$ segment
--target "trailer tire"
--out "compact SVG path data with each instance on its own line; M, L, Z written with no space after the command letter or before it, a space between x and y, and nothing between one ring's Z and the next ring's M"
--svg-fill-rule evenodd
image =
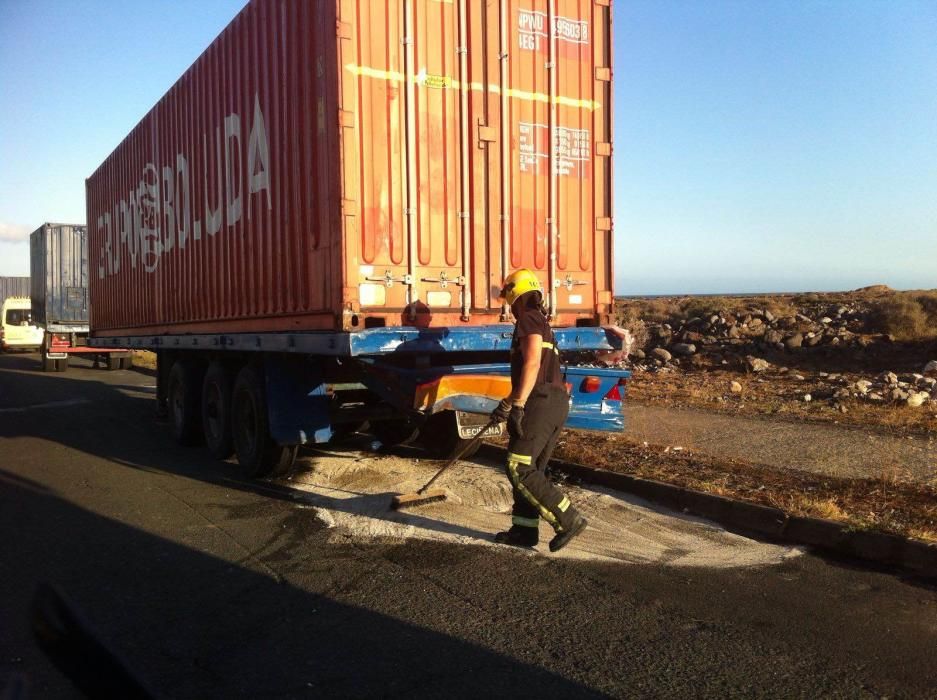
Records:
M195 365L184 361L178 361L173 364L169 377L167 392L169 415L174 437L179 445L190 446L197 445L202 437L200 404L201 390L200 376Z
M245 476L253 478L283 475L291 469L298 450L296 445L283 446L275 442L269 432L265 383L260 372L249 364L241 369L235 382L231 402L232 408L231 417L233 441L238 462Z
M205 444L214 458L224 460L231 456L234 450L233 445L231 419L232 403L232 379L228 370L220 363L212 362L206 372L202 386L201 415Z
M117 370L121 368L121 358L110 354L106 355L106 365L108 371L113 371Z

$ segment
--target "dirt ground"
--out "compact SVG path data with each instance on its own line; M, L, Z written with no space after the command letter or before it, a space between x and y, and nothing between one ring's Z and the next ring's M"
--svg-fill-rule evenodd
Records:
M873 404L852 398L834 401L818 400L805 401L804 397L809 394L813 397L829 390L830 384L818 375L821 371L829 374L831 370L801 367L785 372L771 371L755 374L736 369L704 367L637 373L630 386L628 400L639 404L671 408L693 408L736 416L768 416L787 420L837 424L882 429L901 435L937 435L937 403L917 408L891 404ZM855 368L839 369L837 373L850 383L873 376L886 369L859 371ZM924 363L903 358L900 362L882 363L884 367L898 367L898 371L906 371L904 365L917 372ZM732 381L741 384L742 390L738 394L731 391ZM913 352L914 357L923 353Z
M846 293L731 297L683 297L618 300L619 324L633 330L646 359L636 355L625 408L629 426L624 436L567 432L556 455L568 460L782 508L789 513L811 515L937 542L937 400L916 407L888 395L876 401L855 391L856 381L878 382L889 371L907 382L917 381L928 362L937 359L937 324L933 323L937 294L933 291L900 293L881 286ZM776 331L775 339L801 331L794 348L767 340L766 327ZM808 331L824 336L821 344L800 347ZM695 343L692 353L678 353L674 343ZM765 370L754 372L751 357L770 363ZM673 359L654 355L654 348L671 348Z
M656 445L635 443L622 436L568 430L557 446L556 457L569 461L779 508L791 515L804 515L840 521L861 529L876 529L937 543L937 490L934 486L906 480L901 473L884 472L878 477L859 478L839 477L721 457Z

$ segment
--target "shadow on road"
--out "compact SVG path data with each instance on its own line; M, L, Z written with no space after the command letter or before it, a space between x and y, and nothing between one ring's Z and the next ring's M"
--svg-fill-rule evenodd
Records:
M39 581L51 581L64 588L105 640L146 682L167 697L240 697L322 695L335 696L527 694L569 697L594 695L587 688L469 643L300 589L269 576L124 525L64 501L41 485L0 469L0 500L6 513L27 513L30 521L49 523L49 528L19 539L2 556L5 571L17 571L4 585L4 619L0 641L9 654L2 661L20 657L38 697L57 695L66 687L29 642L26 614L28 600ZM363 562L329 560L309 561L310 570L321 572L336 566L363 566ZM6 679L0 665L0 690ZM75 548L76 532L84 544Z
M25 672L37 697L69 696L68 685L39 653L28 630L27 605L37 585L45 580L62 588L101 634L139 676L167 697L352 696L422 696L537 695L569 697L597 696L591 689L483 647L337 600L345 593L338 582L359 579L366 584L375 574L373 561L351 546L329 546L314 534L323 527L308 510L292 509L279 501L295 503L295 491L279 484L247 482L229 474L230 465L213 462L203 450L185 450L172 444L165 427L153 426L153 400L122 373L110 373L97 382L87 369L79 378L30 372L30 360L0 365L0 407L48 402L50 397L88 399L89 403L71 408L38 409L4 415L0 425L0 439L33 436L133 469L179 475L276 499L272 504L221 504L230 519L255 517L250 509L282 510L282 532L271 532L260 552L227 560L108 518L68 500L24 475L23 458L7 455L0 467L0 528L17 533L0 552L0 570L14 573L0 577L0 649L0 695L12 674ZM298 564L270 542L279 539L303 547L306 557ZM289 578L309 582L312 593L285 580L274 567L287 569ZM221 537L206 524L203 537ZM331 570L342 572L329 587Z

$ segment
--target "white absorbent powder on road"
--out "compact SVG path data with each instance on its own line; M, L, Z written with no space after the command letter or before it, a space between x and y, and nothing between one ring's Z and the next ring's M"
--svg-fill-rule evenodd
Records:
M394 512L389 508L394 495L418 490L443 463L439 462L332 448L308 453L288 483L294 490L296 499L316 509L317 517L338 536L364 540L387 539L401 541L419 539L496 547L534 556L541 555L571 559L695 567L749 567L775 564L800 553L800 549L767 544L725 531L713 523L662 509L629 495L598 488L563 486L572 503L589 519L589 527L558 554L549 553L547 544L554 534L548 524L541 522L540 544L535 552L493 543L493 534L510 526L512 489L504 472L495 465L466 461L456 464L433 485L447 489L447 500Z

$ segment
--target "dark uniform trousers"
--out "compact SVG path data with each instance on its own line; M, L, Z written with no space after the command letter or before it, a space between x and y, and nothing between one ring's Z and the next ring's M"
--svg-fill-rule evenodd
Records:
M569 411L569 395L563 385L540 384L535 387L526 402L523 426L525 435L522 439L510 431L507 461L507 474L513 486L514 502L512 513L512 529L533 528L535 534L541 516L558 532L562 532L570 526L577 512L571 505L569 499L548 480L545 471Z

